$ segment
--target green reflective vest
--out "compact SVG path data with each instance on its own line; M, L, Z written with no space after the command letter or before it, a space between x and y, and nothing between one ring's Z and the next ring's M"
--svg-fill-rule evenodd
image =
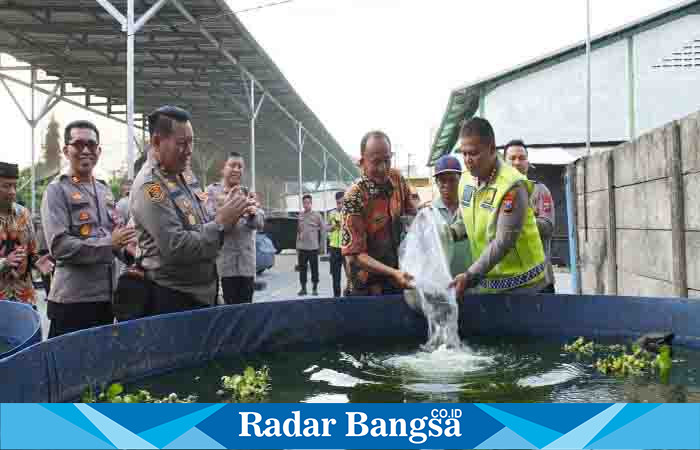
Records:
M329 223L332 227L332 230L329 234L329 246L336 248L341 248L341 224L342 218L341 214L338 210L334 210L329 213Z
M474 179L468 172L463 175L460 183L461 209L471 248L472 257L477 260L496 236L496 227L498 214L505 195L518 183L525 185L530 196L534 185L515 169L501 162L496 178L487 185L479 188ZM479 285L479 291L486 293L496 293L534 285L544 280L545 256L532 208L528 208L523 228L514 247L504 257L485 277Z

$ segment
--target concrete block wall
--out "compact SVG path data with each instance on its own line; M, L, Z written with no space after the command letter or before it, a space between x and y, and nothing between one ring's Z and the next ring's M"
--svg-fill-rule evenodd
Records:
M609 294L637 296L674 296L700 298L700 210L697 206L700 200L700 112L678 121L675 121L607 152L590 156L579 161L574 165L575 181L576 215L578 239L578 264L581 275L581 291L586 294Z

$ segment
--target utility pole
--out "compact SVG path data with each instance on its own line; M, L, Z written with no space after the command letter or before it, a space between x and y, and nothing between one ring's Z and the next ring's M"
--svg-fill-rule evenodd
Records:
M411 178L410 173L411 175L411 160L413 155L410 153L408 153L407 156L407 179L409 179Z
M586 31L586 105L586 143L587 155L590 156L591 152L591 136L592 108L591 95L592 97L591 88L591 7L590 0L586 0L586 19L587 24Z

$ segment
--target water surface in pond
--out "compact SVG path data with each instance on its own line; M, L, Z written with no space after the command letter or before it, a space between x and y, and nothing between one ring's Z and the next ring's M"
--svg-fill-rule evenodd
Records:
M268 367L271 379L271 390L266 400L272 402L700 402L700 351L674 346L672 371L668 383L662 383L658 376L653 374L623 378L602 375L593 367L594 359L562 352L562 342L541 338L509 338L469 338L467 351L421 351L420 342L409 342L372 348L343 346L317 352L281 352L214 361L202 367L181 370L143 380L127 389L143 388L160 397L175 391L182 396L196 394L199 402L218 402L223 400L215 392L220 389L220 376L240 373L247 366Z

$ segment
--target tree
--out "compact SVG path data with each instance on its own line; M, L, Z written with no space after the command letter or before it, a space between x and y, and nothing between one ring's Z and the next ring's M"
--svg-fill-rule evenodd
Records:
M123 169L112 170L112 175L108 181L108 184L115 200L116 201L121 198L121 187L123 182L127 180L129 174Z
M28 167L21 170L19 176L17 187L17 202L23 205L27 208L31 208L31 194L32 190L31 181L31 168ZM36 189L36 212L38 213L45 190L52 179L52 177L41 179L37 178Z
M52 115L46 131L44 147L44 154L45 170L48 172L55 172L59 170L61 161L60 125L56 120L54 115Z

